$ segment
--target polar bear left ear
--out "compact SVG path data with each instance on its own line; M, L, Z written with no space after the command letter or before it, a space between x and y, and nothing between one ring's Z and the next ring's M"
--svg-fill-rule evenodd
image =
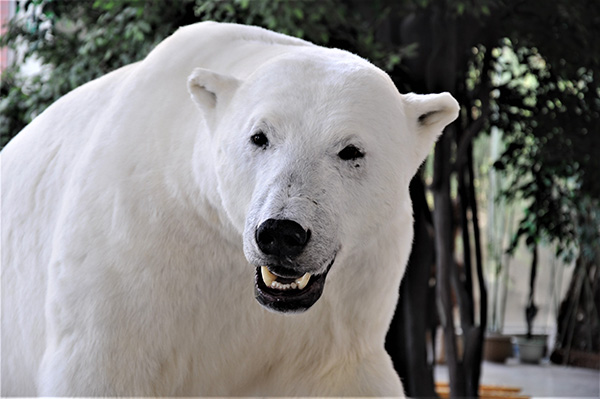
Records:
M188 78L188 90L194 102L202 111L210 129L213 130L218 119L218 115L226 106L229 103L235 92L240 85L240 81L232 76L222 75L212 71L202 68L196 68Z
M416 148L419 165L428 155L437 139L441 134L444 128L458 117L460 107L457 101L448 92L437 94L430 94L422 95L411 93L404 95L406 115L410 127L416 127L417 136L416 141Z

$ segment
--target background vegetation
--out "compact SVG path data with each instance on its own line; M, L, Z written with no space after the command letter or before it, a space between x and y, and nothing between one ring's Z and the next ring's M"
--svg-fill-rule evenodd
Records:
M0 43L16 49L17 61L3 73L0 85L0 145L4 145L47 106L71 89L121 66L143 58L161 40L182 25L208 19L257 25L306 39L322 45L347 49L372 61L390 74L400 91L433 92L450 91L462 105L460 120L450 126L436 147L430 180L417 175L411 186L416 218L416 238L397 313L388 335L387 346L411 396L434 396L431 362L427 361L427 332L442 324L453 396L477 396L483 338L487 322L487 298L483 272L472 144L475 137L497 129L504 147L493 167L508 183L501 186L503 201L519 200L528 205L509 246L500 251L511 251L524 244L534 253L531 269L532 289L537 271L537 249L541 242L554 242L559 257L577 262L570 293L562 304L555 360L563 361L570 349L599 352L600 272L599 268L600 160L600 2L593 0L417 0L365 2L354 0L293 1L273 0L99 0L93 1L19 0L19 11ZM32 58L44 66L33 75L23 75L23 66ZM525 313L531 326L536 308L533 289ZM460 338L451 311L455 305L460 309ZM457 351L457 339L463 339L463 353ZM433 197L433 208L426 198L426 193ZM433 270L436 284L428 284Z

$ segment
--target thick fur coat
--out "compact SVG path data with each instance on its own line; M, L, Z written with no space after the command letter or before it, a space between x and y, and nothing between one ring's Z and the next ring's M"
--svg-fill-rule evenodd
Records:
M402 385L384 348L384 340L397 300L398 288L411 247L412 218L408 184L444 127L458 116L458 104L449 94L400 95L387 75L359 57L254 27L206 22L179 29L140 62L122 68L77 89L57 101L14 138L1 153L2 179L2 396L180 396L403 395ZM258 243L258 228L267 220L288 220L305 233L293 255L267 253ZM261 265L277 274L277 267L311 277L313 295L300 305L292 300L303 291L293 287L286 293L264 286Z

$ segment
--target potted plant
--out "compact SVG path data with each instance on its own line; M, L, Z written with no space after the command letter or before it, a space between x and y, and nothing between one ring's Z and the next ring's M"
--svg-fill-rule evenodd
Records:
M538 247L536 242L531 246L532 258L529 286L528 302L525 308L525 317L527 325L527 331L526 335L517 336L513 337L513 342L517 347L518 356L521 362L532 363L538 363L545 356L547 349L547 340L548 336L545 334L533 334L533 322L538 311L537 307L534 300L536 278L538 262Z
M513 345L511 341L511 336L503 334L504 318L505 314L507 294L510 259L510 255L503 253L501 246L496 246L490 245L489 247L493 255L492 265L494 265L493 274L490 279L491 284L490 289L491 298L490 305L490 318L484 343L484 359L493 362L504 363L507 359L513 355Z
M490 320L485 338L483 355L484 359L493 362L504 363L507 359L513 355L513 346L510 335L503 334L503 329L507 295L510 256L500 251L494 255L493 265L494 265L493 275L490 279L491 283Z

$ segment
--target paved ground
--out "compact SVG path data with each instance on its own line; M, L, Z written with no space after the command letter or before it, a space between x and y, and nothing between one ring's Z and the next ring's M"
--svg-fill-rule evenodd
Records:
M482 368L482 384L514 386L522 388L521 394L537 398L600 398L600 371L589 369L559 366L544 362L538 365L521 364L515 359L509 359L504 365L490 362L484 362ZM448 382L448 374L446 365L440 365L435 368L435 380Z

